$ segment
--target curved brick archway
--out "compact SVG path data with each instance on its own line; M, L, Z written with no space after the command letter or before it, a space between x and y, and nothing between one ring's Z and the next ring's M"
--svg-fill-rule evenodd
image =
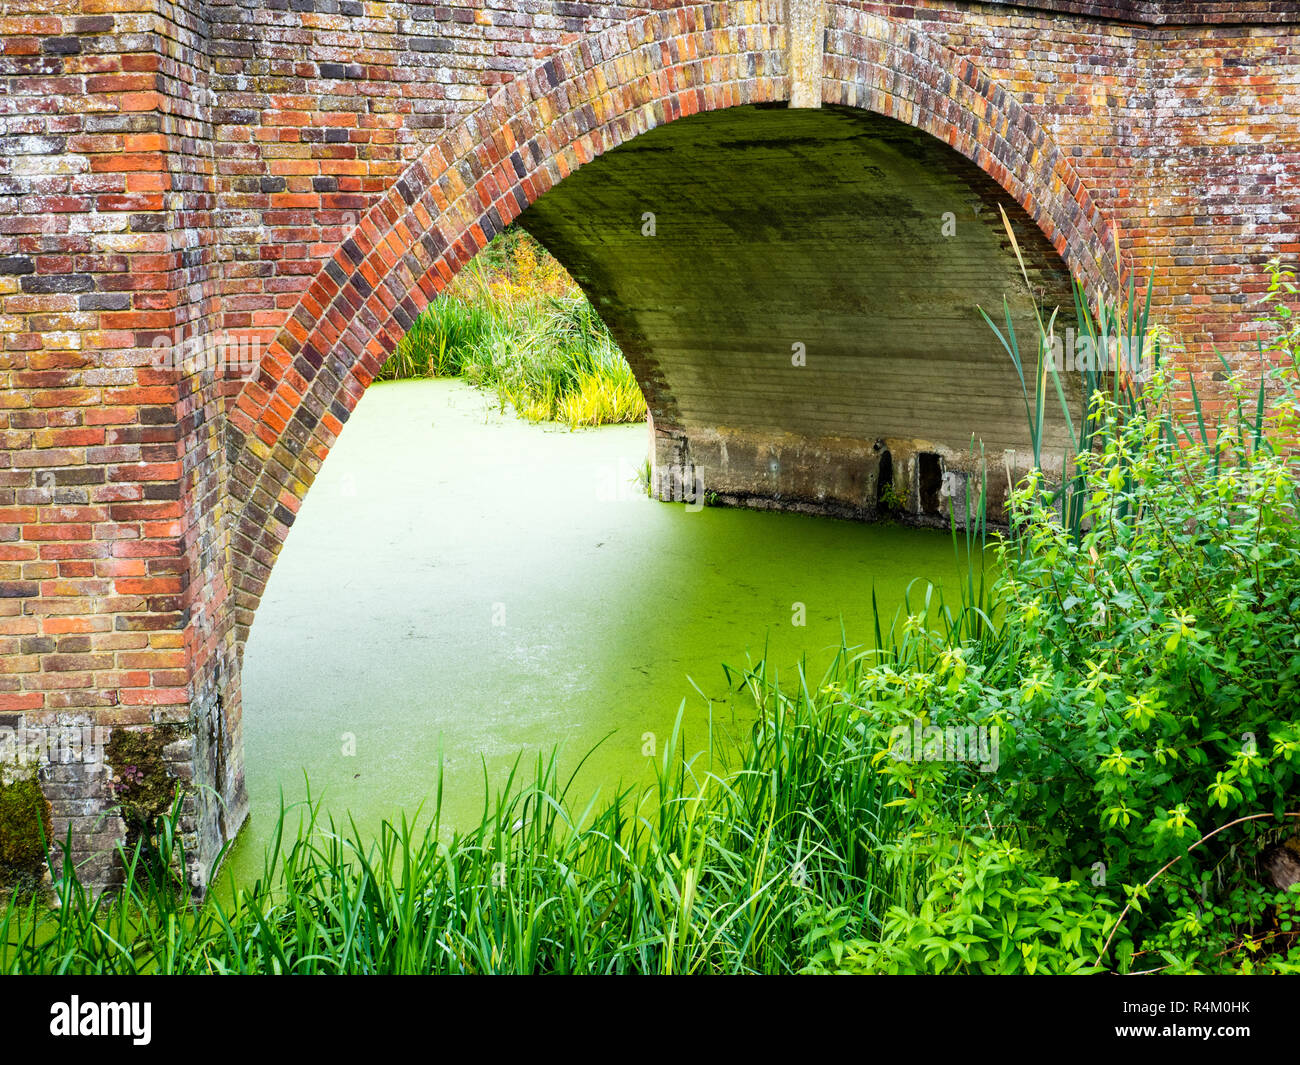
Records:
M271 346L255 379L243 388L230 411L227 432L234 645L239 655L274 561L306 492L354 406L418 313L493 236L572 170L652 128L692 114L740 105L789 101L791 93L783 3L714 4L650 14L565 48L495 94L483 107L429 148L373 207L326 263ZM1011 95L973 63L900 23L839 4L827 5L821 85L822 102L878 112L927 132L976 163L1024 207L1074 274L1094 292L1113 288L1122 272L1113 233L1062 150Z

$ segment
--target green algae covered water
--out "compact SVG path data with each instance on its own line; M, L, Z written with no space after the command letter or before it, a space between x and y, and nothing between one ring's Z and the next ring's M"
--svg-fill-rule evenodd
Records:
M573 767L594 748L571 789L580 809L592 794L652 779L649 751L661 752L681 710L685 748L706 748L710 730L741 738L754 716L735 673L762 659L790 678L801 660L812 678L820 677L846 634L851 645L872 640L872 588L886 617L892 617L911 581L930 581L957 596L957 559L948 533L862 524L791 514L688 507L652 501L634 483L648 446L645 425L578 431L529 424L497 410L489 397L458 381L377 383L360 404L303 505L252 627L243 668L243 729L252 815L226 865L238 880L257 876L280 803L303 799L307 780L325 812L367 828L432 804L442 761L444 824L476 825L483 810L485 787L497 791L522 752L526 777L537 754L559 747L561 766Z

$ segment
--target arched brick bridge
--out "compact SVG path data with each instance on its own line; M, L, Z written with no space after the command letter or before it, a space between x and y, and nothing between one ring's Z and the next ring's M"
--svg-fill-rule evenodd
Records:
M347 0L72 0L59 6L14 0L0 14L0 333L0 653L0 729L38 733L75 725L138 733L134 756L190 783L187 812L196 888L245 815L239 685L241 650L278 551L318 469L373 376L415 316L502 227L520 220L564 260L617 334L648 396L658 468L693 472L728 501L870 516L886 450L915 513L934 509L935 476L959 472L972 437L1000 457L1023 443L1012 379L972 307L1011 298L1016 314L1068 300L1070 275L1103 294L1130 276L1155 276L1157 313L1181 346L1177 357L1213 396L1218 349L1252 373L1248 307L1268 259L1300 252L1300 5L1292 2L753 0L733 3L459 0L428 4ZM43 766L38 776L60 838L69 830L90 880L112 878L107 850L124 829L103 763L76 758ZM1030 262L1032 292L1017 278L997 207L1006 207ZM251 373L212 355L233 338L258 345ZM26 770L0 766L6 786Z

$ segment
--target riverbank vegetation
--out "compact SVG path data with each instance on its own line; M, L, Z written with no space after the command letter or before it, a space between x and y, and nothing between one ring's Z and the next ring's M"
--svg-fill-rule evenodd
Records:
M524 231L513 228L498 238L461 273L450 287L419 316L379 375L379 380L456 376L495 394L503 409L508 406L530 421L558 421L573 427L642 421L646 416L645 402L636 379L605 324L559 262Z
M1154 339L1139 298L1118 312L1077 311L1103 346L1122 335L1141 336L1150 375L1095 381L1060 485L1034 473L1013 490L1011 533L997 542L996 580L985 580L983 553L953 539L972 564L960 602L947 603L919 584L897 618L877 617L871 646L843 649L826 676L774 675L762 664L733 673L755 702L760 720L740 751L694 749L679 735L657 755L655 784L591 806L570 793L553 760L503 784L480 825L442 840L437 809L419 831L403 820L374 838L288 812L259 882L193 904L170 870L183 866L173 819L166 819L126 857L126 887L115 897L92 898L69 866L51 868L57 901L11 899L0 923L0 969L11 972L75 972L1300 973L1300 535L1294 443L1300 420L1300 340L1294 278L1276 266L1259 324L1267 373L1258 391L1230 375L1227 399L1213 412ZM1001 333L1021 370L1031 425L1058 390L1044 358L1054 326L1042 322L1032 366L1008 324Z

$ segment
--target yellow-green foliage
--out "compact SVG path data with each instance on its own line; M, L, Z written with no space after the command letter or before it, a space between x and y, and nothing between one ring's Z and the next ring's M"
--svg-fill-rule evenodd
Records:
M603 321L559 263L525 233L512 231L493 243L452 286L418 317L380 373L382 379L459 376L481 388L494 390L503 407L508 405L528 421L561 421L572 427L641 421L647 416L646 404L635 377Z
M0 889L32 890L39 884L45 866L47 842L51 840L50 808L35 778L0 785Z
M556 407L557 420L565 421L571 426L585 426L640 421L646 416L646 405L639 387L629 373L624 379L593 373L579 375L577 391L565 394Z

